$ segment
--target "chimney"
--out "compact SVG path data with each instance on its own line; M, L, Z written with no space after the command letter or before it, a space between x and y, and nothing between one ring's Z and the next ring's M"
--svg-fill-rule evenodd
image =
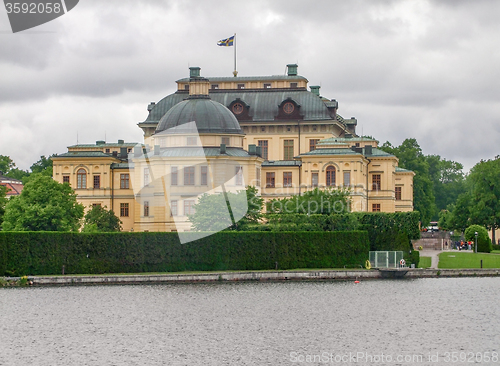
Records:
M260 146L256 146L256 152L257 156L262 157L262 147Z
M200 77L200 67L189 67L190 73L190 78L196 78Z
M249 144L248 147L248 151L249 155L256 155L256 145L254 144Z
M148 106L147 109L149 112L154 108L155 104L155 102L151 102Z
M296 64L288 64L287 66L288 72L288 76L297 76L297 71L298 65Z
M226 145L224 144L220 144L220 153L222 154L226 154Z
M124 144L124 140L118 140L118 144Z
M372 149L372 145L365 145L365 155L372 155L373 150Z
M97 142L96 140L96 145L104 145L105 143L105 141L99 140Z
M122 147L121 146L120 151L119 157L125 159L123 158L127 158L127 149L126 147Z
M160 145L154 145L154 155L160 155Z
M311 92L313 94L319 97L320 96L319 89L320 91L320 86L310 86Z
M209 80L200 76L200 67L190 67L189 96L197 98L202 97L209 98L209 89L210 85Z

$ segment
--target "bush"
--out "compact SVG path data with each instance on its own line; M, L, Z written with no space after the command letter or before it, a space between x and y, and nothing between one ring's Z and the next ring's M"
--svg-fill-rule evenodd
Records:
M477 252L491 253L492 248L491 239L489 238L487 229L482 226L478 225L471 225L465 230L464 235L466 241L472 241L475 245L475 232L479 233L478 234L477 239Z
M126 273L193 271L240 270L261 270L278 268L283 270L297 268L340 268L345 266L358 267L368 259L369 249L367 233L362 231L342 232L238 232L230 231L215 233L210 236L185 244L180 244L177 233L70 233L48 232L0 232L0 273L12 276L61 274L64 265L66 274Z

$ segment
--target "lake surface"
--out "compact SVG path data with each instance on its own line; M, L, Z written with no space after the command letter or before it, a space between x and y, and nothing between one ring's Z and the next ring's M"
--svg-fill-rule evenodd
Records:
M66 366L99 365L349 365L439 365L500 364L500 278L445 278L441 279L383 280L352 282L207 283L196 284L23 288L0 288L0 365L27 366L62 365Z

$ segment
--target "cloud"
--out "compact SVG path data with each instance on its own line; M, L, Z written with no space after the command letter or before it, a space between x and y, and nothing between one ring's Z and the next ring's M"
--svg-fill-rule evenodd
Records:
M339 113L345 117L356 116L365 133L397 145L407 138L416 137L425 154L437 154L470 167L481 159L496 156L494 146L499 137L497 100L500 56L496 46L500 28L496 15L500 12L500 3L488 1L425 1L405 0L343 1L317 0L313 3L300 0L273 0L200 2L195 0L146 2L145 1L82 1L71 12L30 32L11 33L6 14L0 11L0 109L0 154L11 156L18 165L27 168L42 155L65 151L66 146L75 143L77 131L81 142L92 142L102 138L141 141L143 132L135 125L147 116L146 106L151 101L158 101L176 89L175 80L188 76L188 66L199 66L203 76L231 76L234 66L233 48L216 47L216 41L237 33L237 66L240 76L283 74L287 63L299 63L299 73L307 78L311 85L321 85L321 95L339 101Z

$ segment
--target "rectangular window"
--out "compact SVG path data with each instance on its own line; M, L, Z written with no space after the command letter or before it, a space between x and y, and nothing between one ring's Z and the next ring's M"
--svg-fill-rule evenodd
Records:
M170 203L171 216L178 216L178 201L176 200L172 200Z
M217 84L212 84L211 87L212 90L216 90L219 89L219 85Z
M93 203L92 206L95 207L101 207L101 204L99 203Z
M284 140L284 160L293 160L294 152L294 140Z
M194 185L195 183L195 169L192 165L191 167L184 167L184 185Z
M197 137L195 136L191 136L187 137L187 144L188 146L192 146L197 145Z
M145 167L144 170L144 186L147 186L150 182L150 180L149 167Z
M296 82L291 82L290 84L290 88L297 88L298 87L298 83Z
M129 203L120 203L120 216L123 217L128 217L129 215Z
M275 186L275 173L273 172L266 172L266 188L274 188Z
M402 200L402 188L401 186L397 186L396 188L395 186L395 199L398 200Z
M123 189L129 189L129 174L120 174L120 188Z
M372 177L372 190L380 190L381 184L381 175L379 174L373 174Z
M237 84L237 89L245 89L245 84L241 83L239 84Z
M70 181L70 176L68 175L64 175L63 178L63 183L68 183L69 185Z
M149 201L144 201L144 208L143 206L144 210L143 215L145 217L149 217Z
M235 167L235 185L240 186L244 185L243 184L243 167L239 166Z
M208 185L208 167L206 166L201 166L201 185Z
M193 200L185 200L184 203L184 215L191 215L195 213L194 207L195 201Z
M261 175L261 170L260 168L256 168L256 186L259 187L260 187Z
M221 143L227 145L225 146L229 146L230 138L228 137L222 137L221 139Z
M318 173L312 173L312 187L314 188L318 187L318 182L319 180Z
M380 204L372 204L372 212L380 212L381 210Z
M268 140L258 140L258 146L262 147L261 148L262 154L262 158L265 158L263 159L268 160Z
M184 85L184 90L189 91L189 84L185 84L187 85Z
M177 186L178 184L178 167L176 166L172 166L171 169L171 185L173 186Z
M316 146L319 141L319 139L310 139L310 151L312 151L316 149Z
M271 84L269 83L264 83L263 87L265 88L263 89L267 89L271 88Z
M110 153L110 149L108 148L107 147L105 151L107 152L105 153Z
M94 175L93 178L93 188L96 189L100 189L100 175Z
M351 182L351 176L350 171L344 171L343 173L343 177L344 185L345 187L349 187Z
M292 187L292 172L283 172L283 187Z

